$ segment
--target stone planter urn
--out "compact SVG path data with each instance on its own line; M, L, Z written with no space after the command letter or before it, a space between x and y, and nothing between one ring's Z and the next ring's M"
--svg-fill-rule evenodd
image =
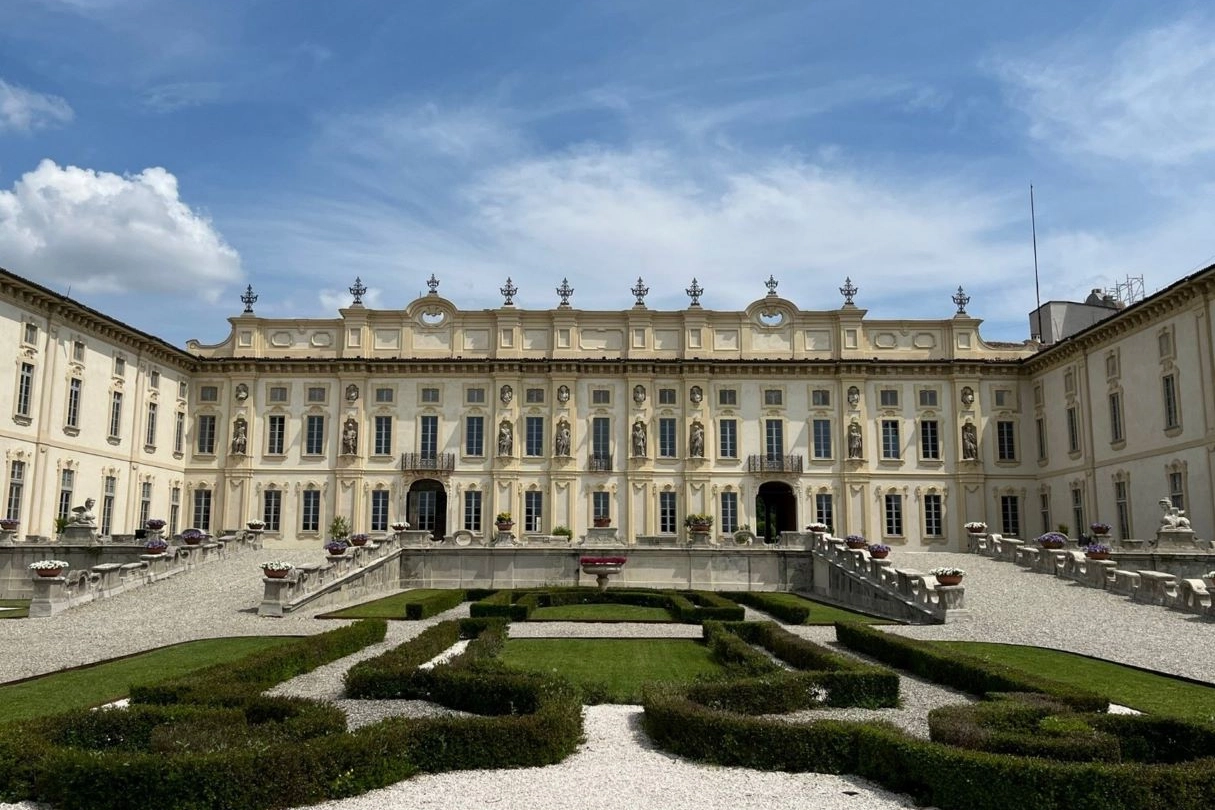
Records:
M361 547L366 545L369 541L368 535L364 534L355 534L350 536L349 540L352 545Z
M963 579L963 575L938 575L937 580L938 584L944 586L955 586L960 585Z
M610 517L593 517L593 526L596 528L606 528L610 527L612 522Z
M583 573L595 576L598 588L602 592L607 590L610 576L620 574L627 559L623 557L581 557L580 562Z

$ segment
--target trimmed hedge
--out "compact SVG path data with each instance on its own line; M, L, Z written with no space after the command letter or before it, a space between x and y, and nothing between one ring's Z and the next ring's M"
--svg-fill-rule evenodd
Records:
M496 617L508 619L514 621L526 621L530 614L532 608L525 605L515 605L516 594L514 590L507 589L494 592L482 599L471 604L470 609L470 616L474 618Z
M757 676L770 675L782 671L778 665L738 635L726 629L720 622L707 621L703 623L702 634L709 647L713 659L733 673L744 676Z
M556 587L539 589L506 589L494 592L470 605L470 615L474 617L500 617L515 621L526 621L535 608L543 606L588 603L622 603L665 608L679 621L686 623L701 623L707 619L725 621L740 621L745 617L743 608L723 596L708 591L656 591L637 589L624 589L601 592L582 587Z
M980 696L1005 692L1034 692L1044 694L1079 711L1103 712L1109 705L1108 697L1102 695L981 659L936 647L931 643L887 633L854 623L836 622L837 641L845 646L895 667L946 685Z
M409 641L375 657L356 663L344 675L345 693L347 697L369 699L389 699L402 697L403 691L400 681L420 665L436 657L454 645L460 638L459 626L457 621L445 621L430 627Z
M405 603L405 618L411 620L418 620L428 618L460 605L467 598L464 590L445 590L430 595L416 601Z
M765 612L785 623L799 625L804 623L811 616L811 609L806 605L793 604L786 600L776 598L781 595L772 592L750 591L743 592L730 592L726 595L734 601Z

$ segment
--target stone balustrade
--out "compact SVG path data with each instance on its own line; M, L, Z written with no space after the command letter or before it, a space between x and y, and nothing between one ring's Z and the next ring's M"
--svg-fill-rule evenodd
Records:
M402 553L402 541L411 546L415 538L398 535L429 534L425 532L402 532L362 546L350 546L343 555L327 555L324 561L295 566L282 578L263 576L263 597L258 609L259 616L281 617L308 605L314 606L346 602L365 597L374 592L401 588L399 559Z

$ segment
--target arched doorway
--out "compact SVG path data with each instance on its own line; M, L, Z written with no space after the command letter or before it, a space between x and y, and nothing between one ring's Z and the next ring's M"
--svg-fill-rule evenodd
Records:
M413 529L430 531L433 540L442 541L446 534L447 494L442 483L433 479L420 479L411 484L407 494L406 511L406 519Z
M755 502L757 523L755 534L767 543L776 542L781 531L797 531L796 501L792 488L787 484L779 482L766 482L759 487Z

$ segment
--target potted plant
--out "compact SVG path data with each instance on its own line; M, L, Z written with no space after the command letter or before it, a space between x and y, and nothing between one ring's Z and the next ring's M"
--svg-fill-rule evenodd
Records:
M592 520L594 528L606 528L611 526L611 517L604 515L606 516L594 516Z
M964 524L964 528L969 534L976 535L986 534L988 529L987 523L980 521L971 521Z
M283 561L269 561L261 563L261 566L264 576L273 579L281 579L286 578L293 567L291 563Z
M553 536L562 537L566 538L568 540L573 537L573 531L568 527L563 525L555 526L552 531Z
M694 533L707 533L711 530L714 520L712 515L700 513L686 515L685 522L685 527Z
M29 565L29 569L35 572L37 576L45 578L59 577L64 570L70 567L68 562L59 560L49 559L34 562Z
M267 525L263 520L249 520L246 525L248 530L253 531L263 531Z
M846 535L845 542L848 548L853 549L863 549L867 547L867 541L863 536L854 534Z
M514 525L511 512L507 511L502 511L497 514L495 520L496 526L499 531L510 531Z
M1106 523L1098 521L1090 524L1090 531L1094 536L1101 537L1107 536L1111 530L1111 526Z
M1067 541L1067 537L1063 534L1059 532L1048 532L1035 539L1042 549L1053 550L1062 549L1065 545Z
M830 527L826 523L820 522L812 522L807 527L808 531L816 533L827 533L830 531Z
M369 540L369 535L362 533L350 534L349 541L352 545L360 547L366 545Z
M159 537L154 537L145 543L144 547L147 554L154 555L165 553L168 547L168 543L163 539Z
M207 535L204 531L196 528L188 528L182 532L180 536L182 541L187 545L194 546L201 544Z
M391 524L390 525L391 530L395 533L400 533L408 530L409 526L408 522L402 521L398 521Z
M150 519L146 521L145 526L149 531L156 532L163 530L166 525L166 521L162 519Z
M4 518L6 519L0 519L0 530L8 532L15 532L18 528L20 524L20 520Z
M963 569L955 567L937 567L928 572L937 579L938 585L943 586L956 586L960 584L966 572Z
M1111 548L1107 545L1096 543L1085 546L1085 556L1090 559L1099 560L1105 560L1110 558L1111 554Z
M348 545L344 540L338 540L334 539L326 543L323 548L328 552L328 554L335 557L344 555Z
M351 527L349 521L343 516L339 515L334 517L329 526L328 533L331 539L339 541L344 541L346 537L351 534Z
M875 559L884 559L889 556L891 550L890 546L883 544L871 544L867 547L871 557Z

